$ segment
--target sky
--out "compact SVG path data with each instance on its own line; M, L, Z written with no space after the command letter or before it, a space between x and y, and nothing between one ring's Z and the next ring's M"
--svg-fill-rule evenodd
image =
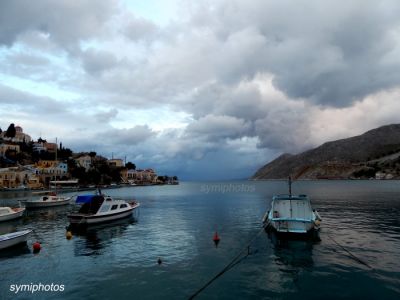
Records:
M386 124L399 123L400 89L400 2L393 0L362 0L338 1L300 0L296 1L254 0L247 1L229 0L174 0L152 1L126 0L37 1L7 0L0 2L0 127L5 131L10 123L20 126L35 139L42 137L50 141L57 139L74 151L94 151L103 156L126 159L143 168L154 167L160 175L176 175L184 180L214 180L248 178L260 167L283 153L298 153L332 140L353 136Z

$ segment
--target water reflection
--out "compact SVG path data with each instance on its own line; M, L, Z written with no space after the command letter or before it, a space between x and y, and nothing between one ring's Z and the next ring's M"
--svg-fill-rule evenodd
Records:
M101 255L104 248L111 244L111 240L115 238L121 237L130 225L137 223L137 218L133 217L130 217L114 221L106 224L92 225L85 227L72 227L68 226L67 229L71 231L75 237L79 237L74 244L74 256L82 256Z
M275 256L274 260L276 265L278 266L279 271L292 277L293 281L297 282L299 273L303 271L310 271L314 268L313 253L313 247L318 241L313 240L309 240L293 239L283 238L279 236L274 232L268 232L268 236L271 241Z
M5 249L1 249L0 252L0 262L2 259L6 259L16 257L22 255L29 254L32 252L31 251L27 243L21 243Z

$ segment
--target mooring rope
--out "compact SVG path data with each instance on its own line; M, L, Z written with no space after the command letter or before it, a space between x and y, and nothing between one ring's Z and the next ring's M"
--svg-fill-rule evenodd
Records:
M250 247L253 242L260 234L262 232L266 229L264 225L257 234L256 233L253 237L241 251L218 273L199 289L188 298L189 300L193 299L198 295L210 285L217 279L225 273L241 262L243 260L248 257L251 253L250 251ZM245 256L241 257L245 252Z
M374 269L369 264L362 260L354 254L349 250L347 249L333 238L328 232L327 235L336 245L337 245L343 250L347 253L348 253L350 258L351 258L357 262L371 269Z

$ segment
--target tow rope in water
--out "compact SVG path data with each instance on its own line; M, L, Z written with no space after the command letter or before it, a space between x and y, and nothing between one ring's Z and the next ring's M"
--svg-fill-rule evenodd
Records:
M213 282L225 273L241 262L243 260L253 253L250 252L250 247L253 242L260 234L262 232L266 229L264 225L257 234L256 233L253 237L241 251L217 274L199 289L187 299L189 300L193 299L209 286ZM242 257L240 257L244 254L246 254Z
M359 258L349 250L347 249L333 238L328 232L327 235L336 245L337 245L343 250L347 253L348 253L350 258L363 265L371 269L374 269L369 264Z

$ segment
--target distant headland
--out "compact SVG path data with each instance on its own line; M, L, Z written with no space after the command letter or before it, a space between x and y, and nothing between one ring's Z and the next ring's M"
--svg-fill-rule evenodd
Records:
M371 130L361 135L349 138L328 142L316 148L295 155L285 153L259 169L252 177L253 180L274 179L286 179L289 175L294 176L299 179L400 179L400 124L391 124Z

